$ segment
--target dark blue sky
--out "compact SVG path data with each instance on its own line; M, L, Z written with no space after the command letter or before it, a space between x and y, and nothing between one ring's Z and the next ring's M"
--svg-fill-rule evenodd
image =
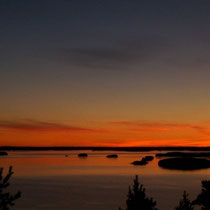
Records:
M2 103L0 109L3 118L42 118L59 120L60 119L101 119L118 118L158 120L188 120L207 120L206 113L210 114L207 108L210 104L209 100L210 54L210 2L206 0L160 1L155 0L149 1L119 1L99 0L95 1L41 0L0 0L0 94ZM196 110L205 110L205 112L194 114Z

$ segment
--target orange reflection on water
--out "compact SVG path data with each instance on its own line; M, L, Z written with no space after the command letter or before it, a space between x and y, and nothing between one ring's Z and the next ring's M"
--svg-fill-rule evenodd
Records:
M204 173L206 174L210 174L210 170L201 170L192 172L174 171L166 170L159 168L158 163L159 159L156 158L147 165L143 166L134 166L130 163L136 160L140 160L143 156L148 155L155 155L155 152L151 153L147 152L143 153L137 152L118 152L118 158L106 158L106 154L110 154L113 152L99 152L85 151L89 154L87 158L80 158L76 155L81 151L69 151L55 152L10 152L8 156L0 158L1 167L8 168L10 165L14 167L15 176L40 176L81 175L132 175L139 174L143 175L168 174L198 173L200 174Z

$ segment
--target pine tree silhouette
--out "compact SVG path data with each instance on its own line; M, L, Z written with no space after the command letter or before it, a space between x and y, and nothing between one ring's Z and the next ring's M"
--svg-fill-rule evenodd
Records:
M153 201L153 198L149 198L146 196L145 189L142 184L140 184L138 180L138 176L136 176L134 180L133 188L131 189L129 186L128 196L127 194L126 206L127 204L126 210L157 210L156 205L156 201ZM122 210L120 207L119 210Z
M8 192L4 192L5 189L10 185L9 181L13 173L12 168L13 167L10 167L8 173L4 178L3 175L3 168L0 168L0 210L9 210L10 206L13 206L15 200L21 197L21 192L17 192L16 194L12 195Z
M192 203L188 198L188 193L187 195L186 191L184 191L183 196L184 197L180 200L179 204L180 205L175 208L177 210L193 210L194 209Z
M201 193L197 196L196 200L194 201L193 202L194 205L198 205L201 206L201 210L210 210L210 180L206 181L208 180L205 180L201 182L202 184L202 189Z

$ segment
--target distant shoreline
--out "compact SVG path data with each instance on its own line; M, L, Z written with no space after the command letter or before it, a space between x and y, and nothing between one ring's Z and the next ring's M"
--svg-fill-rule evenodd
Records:
M52 146L53 147L43 147L23 146L0 146L0 151L65 151L82 150L101 151L128 151L132 152L143 151L166 151L170 150L177 151L210 151L210 147L91 147L83 147L77 146L73 147L67 146L69 147L64 146L60 146L56 147Z

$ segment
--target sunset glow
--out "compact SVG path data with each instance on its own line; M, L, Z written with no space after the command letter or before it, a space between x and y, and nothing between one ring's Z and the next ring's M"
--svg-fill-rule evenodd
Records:
M178 2L136 1L52 1L22 1L2 1L0 9L0 24L1 28L0 43L0 146L147 146L210 146L210 55L209 1Z
M29 121L13 122L0 122L0 128L1 132L0 141L3 146L13 145L14 146L127 146L201 146L208 146L210 142L210 126L208 123L198 124L186 124L166 123L131 121L120 121L93 123L89 122L87 126L77 124L63 124L48 122L43 122L28 120Z

